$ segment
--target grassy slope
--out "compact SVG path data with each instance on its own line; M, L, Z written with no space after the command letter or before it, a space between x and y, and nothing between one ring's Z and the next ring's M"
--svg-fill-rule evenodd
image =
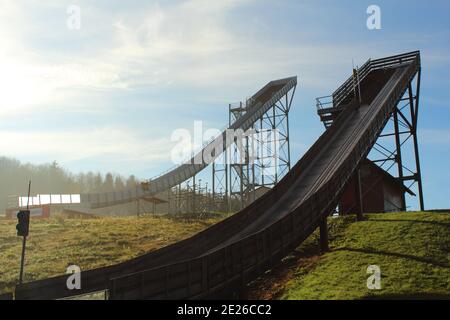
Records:
M69 264L76 264L83 270L114 264L162 247L188 237L219 221L220 217L203 220L195 220L183 221L160 217L137 217L87 219L64 219L59 217L48 220L32 220L30 228L30 236L27 241L27 249L25 269L25 281L29 281L64 274ZM21 246L21 238L17 237L15 228L16 220L0 220L0 293L13 287L17 281L19 270Z
M374 297L450 297L450 214L440 213L395 213L393 214L367 215L367 221L354 223L353 217L330 219L331 251L321 256L318 252L316 232L276 268L250 286L246 298L317 299L353 299ZM42 221L33 221L27 247L26 281L48 277L64 273L67 265L75 263L84 270L125 260L185 238L220 220L220 219L182 221L165 218L132 217L128 218L74 219L54 218ZM12 287L17 279L21 241L15 234L15 221L0 220L0 293ZM380 266L382 274L382 290L376 291L366 289L366 267L372 263Z
M425 213L395 213L366 215L367 221L353 223L340 219L333 219L334 229L331 233L332 239L330 245L331 251L321 256L317 255L316 234L298 249L284 264L250 286L250 298L309 299L351 299L378 298L450 298L450 214L427 212ZM366 273L368 265L378 265L381 269L381 290L368 290L366 284L370 275Z

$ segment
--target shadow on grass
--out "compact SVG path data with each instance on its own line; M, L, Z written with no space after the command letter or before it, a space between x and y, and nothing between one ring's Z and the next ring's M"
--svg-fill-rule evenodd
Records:
M424 212L437 213L446 213L450 214L450 209L436 209L434 210L427 210Z
M415 294L385 294L366 296L361 299L365 300L450 300L450 295L431 293L419 293Z
M450 269L450 265L422 257L418 257L411 255L404 254L392 252L363 249L347 248L343 247L345 248L339 248L332 250L335 251L347 251L360 253L371 254L388 256L401 258L405 259L412 260L423 263L431 264L435 266Z
M450 223L441 222L431 221L421 220L401 219L384 219L372 218L368 221L373 222L406 222L419 223L428 224L450 228Z
M160 215L160 217L180 221L198 221L212 219L218 219L227 217L227 215L223 213L208 212L204 212L202 213L184 213L166 214Z
M320 249L315 238L310 239L310 241L306 241L299 247L282 260L271 269L267 271L251 282L240 291L239 295L239 299L248 300L275 300L280 298L284 292L285 284L291 279L295 278L295 271L301 268L309 272L314 269L321 254Z

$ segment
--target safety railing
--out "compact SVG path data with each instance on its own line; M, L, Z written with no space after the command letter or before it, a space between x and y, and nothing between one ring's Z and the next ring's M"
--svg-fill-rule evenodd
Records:
M379 59L373 60L369 59L365 64L358 69L358 77L360 82L372 71L378 69L392 67L396 67L400 65L408 63L418 59L420 65L420 51L415 51L409 53L401 54ZM350 76L337 90L333 92L332 96L333 100L333 107L336 108L350 95L353 94L354 88L356 84L353 76Z
M337 108L349 95L353 93L354 87L356 85L352 74L337 90L335 90L332 95L333 101L333 107ZM357 70L358 76L360 82L364 80L366 76L370 73L370 66L371 60L369 59L366 63Z
M316 106L318 111L321 110L331 108L333 107L333 100L331 95L329 96L325 96L316 98Z

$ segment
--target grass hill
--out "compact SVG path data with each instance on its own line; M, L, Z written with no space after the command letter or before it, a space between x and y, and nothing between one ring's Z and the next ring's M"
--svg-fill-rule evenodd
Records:
M450 214L443 212L408 212L404 213L372 214L366 216L366 221L355 222L353 216L329 218L330 251L321 255L318 249L318 233L316 232L293 253L287 257L276 267L249 285L241 298L276 299L352 299L387 298L450 298ZM145 216L137 217L104 217L96 218L80 216L72 213L53 217L48 220L32 220L28 242L25 269L25 280L30 281L63 274L69 264L77 264L84 270L112 264L123 261L188 237L221 220L222 215L201 219L193 217L189 219ZM0 220L0 293L11 290L17 281L20 261L21 238L16 236L15 220ZM378 265L381 271L381 290L369 290L366 285L369 275L366 268L370 265Z
M30 235L27 240L27 245L25 267L25 282L49 277L64 274L68 265L75 264L80 266L81 270L87 270L97 267L105 266L121 262L153 250L166 246L195 234L224 218L218 215L203 219L176 219L165 216L159 217L148 216L134 217L99 217L95 218L70 212L66 212L46 220L31 220L30 229ZM19 271L22 238L16 236L16 220L8 220L2 219L0 223L0 293L11 290L17 282Z
M319 254L317 245L318 235L317 232L278 266L250 285L245 294L245 298L275 299L383 299L420 299L437 298L450 299L450 214L443 212L407 212L403 213L371 214L365 216L366 220L361 222L355 222L353 217L330 219L330 251L322 255ZM367 280L370 275L366 270L369 265L378 265L381 272L381 290L371 290L367 289Z

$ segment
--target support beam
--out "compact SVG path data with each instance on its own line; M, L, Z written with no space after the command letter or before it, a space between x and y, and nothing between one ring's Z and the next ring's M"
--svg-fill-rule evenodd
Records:
M212 196L214 200L216 195L215 193L216 185L215 187L216 181L216 163L215 160L212 164Z
M402 161L401 144L399 131L398 114L398 110L397 107L393 113L394 121L395 136L396 152L396 160L398 168L398 176L399 180L403 185L403 165ZM405 190L401 190L401 206L400 210L405 212L406 208Z
M356 203L356 207L355 205L356 211L357 221L362 221L363 219L363 214L364 210L363 205L363 196L361 182L360 168L358 168L355 173L355 187Z
M418 143L417 134L414 134L413 137L414 145L414 149L416 164L417 179L418 187L419 198L420 206L420 210L423 211L425 210L423 192L421 174L420 160L419 156Z
M400 101L408 101L408 103L401 106L398 103L392 114L390 120L392 121L394 129L387 128L388 132L380 135L372 150L377 153L371 155L377 160L372 161L384 170L388 171L392 168L396 167L397 175L391 173L403 186L405 181L412 181L417 184L417 194L420 210L424 211L424 202L420 162L417 130L420 89L420 80L421 74L419 69L415 79L411 80L403 97ZM406 211L407 207L407 201L406 193L402 189L400 203L395 205L402 211ZM392 143L387 147L382 146L383 138L390 138L393 137L395 150L390 150ZM405 161L405 155L408 156L410 151L412 154L410 163ZM415 167L407 168L406 163L413 165L415 161ZM384 165L389 161L395 161L386 166ZM407 142L412 144L405 148ZM378 159L381 153L382 159Z
M196 212L196 183L195 174L192 179L193 179L193 185L192 202L192 214L195 214Z
M228 197L228 189L229 185L228 180L229 179L228 172L228 155L231 149L227 148L212 164L212 207L214 211L223 211L230 212Z
M410 104L410 110L412 119L413 117L412 123L413 123L411 132L412 130L414 149L414 153L416 165L416 169L418 188L420 208L422 212L425 210L423 192L420 161L419 152L417 133L417 123L419 106L420 84L421 77L421 73L420 68L417 76L416 91L416 97L414 102L412 91L411 83L408 88Z

